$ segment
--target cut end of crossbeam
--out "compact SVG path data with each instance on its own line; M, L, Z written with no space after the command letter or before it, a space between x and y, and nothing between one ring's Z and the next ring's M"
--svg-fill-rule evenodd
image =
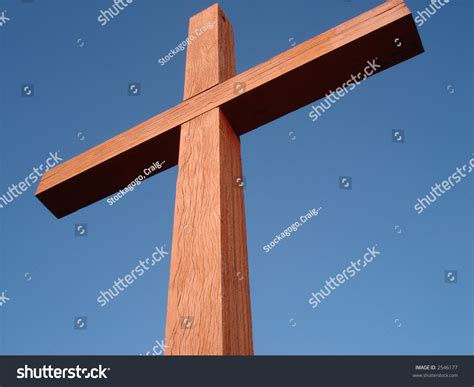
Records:
M180 134L180 127L174 127L137 146L124 146L123 152L118 152L104 162L98 163L91 167L94 160L94 155L98 152L103 151L103 145L112 141L113 139L59 165L45 173L40 182L35 195L57 218L61 218L127 188L130 185L137 181L141 184L144 180L177 165ZM115 141L113 146L123 146L124 141ZM68 175L67 180L62 177Z

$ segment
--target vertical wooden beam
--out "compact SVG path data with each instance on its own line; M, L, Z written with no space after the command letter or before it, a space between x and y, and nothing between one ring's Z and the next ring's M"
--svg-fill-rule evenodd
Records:
M239 137L235 133L220 108L215 108L181 126L178 175L167 312L166 333L167 355L252 355L253 351L244 201L243 191L237 181L242 174ZM235 75L235 65L232 27L219 6L215 4L190 19L189 36L196 35L187 51L184 99L189 98ZM212 22L214 26L202 33L202 28Z

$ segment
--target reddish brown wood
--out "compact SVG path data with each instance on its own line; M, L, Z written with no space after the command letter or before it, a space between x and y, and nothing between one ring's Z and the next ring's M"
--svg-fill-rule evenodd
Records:
M168 355L249 355L253 353L251 322L250 293L249 289L243 190L237 183L237 178L242 175L239 139L219 108L215 108L181 125L181 132L177 188L167 312L166 339ZM235 66L232 28L219 7L214 5L190 19L190 33L210 21L215 22L215 29L205 34L188 48L186 66L185 100L235 75Z
M377 57L382 68L379 72L421 53L423 49L412 15L402 0L390 0L375 8L295 47L241 74L219 83L209 82L197 95L193 85L188 81L185 101L88 151L48 171L41 180L36 195L57 217L62 217L118 191L142 173L143 169L158 160L167 160L162 171L177 164L180 139L180 127L185 123L216 108L221 108L236 134L241 135L318 99L339 86L353 74L361 71L367 61ZM237 93L235 87L236 83L245 85L245 92ZM395 37L401 40L402 44L399 48L394 42ZM208 73L209 80L217 78L215 73Z

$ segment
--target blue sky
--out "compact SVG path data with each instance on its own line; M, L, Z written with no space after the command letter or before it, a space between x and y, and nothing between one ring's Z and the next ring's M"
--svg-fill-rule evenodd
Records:
M427 52L365 81L313 123L309 117L310 105L241 137L244 175L254 342L256 355L473 354L473 176L468 176L419 215L413 208L417 201L473 157L472 131L473 39L472 1L451 1L418 29ZM55 152L66 160L183 100L185 53L180 53L163 67L157 61L187 37L188 18L214 3L210 1L135 1L103 27L97 20L100 11L112 6L112 1L0 0L0 14L4 9L10 20L0 28L0 196ZM3 291L10 299L0 307L0 354L141 354L164 338L169 267L168 256L103 309L96 300L101 290L107 290L118 276L124 276L159 246L171 247L177 167L143 183L112 207L104 200L58 221L35 199L33 187L0 210L0 297ZM378 0L284 1L228 1L220 3L235 30L237 72L242 72L291 47L382 3ZM314 310L308 302L312 294L376 243L382 253L356 276L337 289ZM321 206L320 213L267 253L262 248L308 211ZM414 13L427 7L430 1L408 0L407 4ZM128 84L140 82L140 96L127 96ZM352 190L340 189L339 176L352 177ZM75 224L87 224L87 237L75 237ZM87 316L87 329L74 329L74 318ZM405 143L392 142L393 130L404 130ZM21 97L22 85L34 85L34 96ZM445 271L458 271L456 283L445 282ZM325 74L314 74L313 83Z

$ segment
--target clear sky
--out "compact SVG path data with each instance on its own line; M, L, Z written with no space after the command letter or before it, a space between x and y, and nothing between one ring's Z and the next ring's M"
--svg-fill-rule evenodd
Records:
M241 137L242 144L255 354L327 355L384 354L473 354L473 174L464 178L419 215L414 208L416 202L473 157L473 127L473 8L471 0L452 0L418 28L427 52L365 81L313 122L310 105ZM97 19L101 11L113 5L111 0L89 1L57 0L0 0L0 12L10 19L0 26L0 197L12 185L22 181L54 152L66 160L179 103L183 96L185 53L181 52L163 66L158 61L187 37L188 18L214 3L210 1L166 1L136 0L103 27ZM0 354L145 354L164 337L169 266L168 255L110 303L102 308L96 298L160 246L169 251L171 243L177 167L148 180L111 207L105 199L58 221L33 197L37 183L0 210L0 297ZM238 73L380 4L382 0L281 1L225 0L220 3L234 27ZM381 253L369 264L314 308L308 303L311 295L376 244ZM321 208L318 214L267 253L263 247L310 210ZM414 14L430 5L429 0L407 0ZM352 189L340 189L339 177L352 177ZM87 236L75 237L75 224L87 224ZM128 96L129 83L140 83L140 96ZM87 329L74 329L76 317L87 317ZM393 131L403 130L404 142L392 142ZM456 280L449 282L446 271L453 271ZM314 74L314 83L326 74Z

